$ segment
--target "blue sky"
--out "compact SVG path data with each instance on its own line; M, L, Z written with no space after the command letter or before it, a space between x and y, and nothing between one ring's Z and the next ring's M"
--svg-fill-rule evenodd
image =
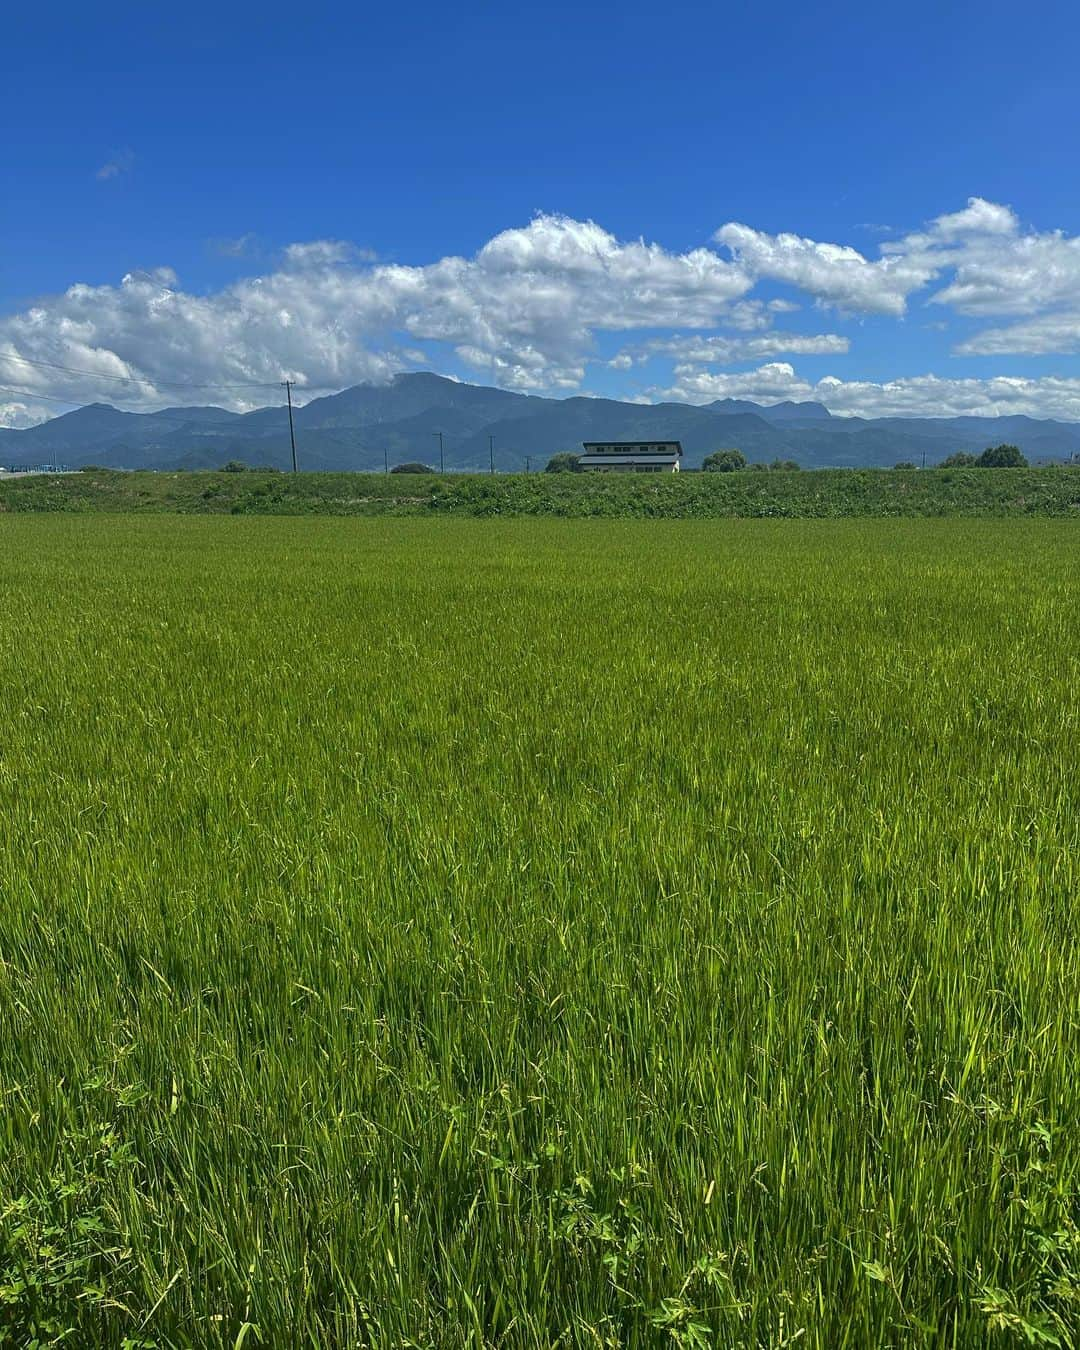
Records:
M135 409L188 401L246 407L276 399L276 381L293 377L305 396L419 367L544 394L599 393L632 398L820 398L839 413L1019 412L1080 418L1080 112L1074 89L1080 22L1075 5L946 4L582 5L442 7L419 3L406 7L133 6L26 6L6 21L3 92L8 135L0 162L0 424L20 425L97 398Z

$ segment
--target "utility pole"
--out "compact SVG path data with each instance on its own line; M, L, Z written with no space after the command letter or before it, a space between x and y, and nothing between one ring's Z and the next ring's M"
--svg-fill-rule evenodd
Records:
M494 461L494 436L489 434L489 447L490 469L490 473L494 474L495 470Z
M925 469L926 465L926 452L924 449L922 456L922 469Z
M388 449L384 448L384 473L388 475L389 474L388 455Z
M526 455L526 472L527 474L531 472L531 456Z
M443 432L438 430L438 432L431 433L438 438L440 454L440 474L444 473L444 447Z
M290 437L292 456L292 463L293 473L297 472L297 461L293 417L293 412L291 400L291 381L286 379L283 383L287 393Z

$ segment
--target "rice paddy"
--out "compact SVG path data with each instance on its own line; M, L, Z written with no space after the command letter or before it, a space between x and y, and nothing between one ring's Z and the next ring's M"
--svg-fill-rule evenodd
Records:
M1076 949L1080 848L1080 537L1070 521L619 521L7 516L0 520L0 1344L126 1347L852 1347L1080 1344L1080 969Z

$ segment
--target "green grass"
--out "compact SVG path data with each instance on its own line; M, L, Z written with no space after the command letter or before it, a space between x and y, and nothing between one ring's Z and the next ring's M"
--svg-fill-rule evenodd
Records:
M1040 469L890 471L886 470L834 470L655 475L532 474L528 475L397 475L338 473L124 473L103 471L0 481L0 513L29 511L242 514L401 515L704 518L755 518L1080 516L1080 469L1060 466Z
M0 1344L155 1347L943 1346L1080 1344L1080 977L1075 946L1080 858L1080 539L1069 522L629 522L6 517L0 536Z

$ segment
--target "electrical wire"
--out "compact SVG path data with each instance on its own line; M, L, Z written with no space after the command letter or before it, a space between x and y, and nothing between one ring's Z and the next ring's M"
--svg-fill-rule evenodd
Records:
M24 398L49 401L71 405L78 405L78 400L5 386L0 386L0 392Z
M41 393L35 391L0 385L0 393L36 401L41 400L66 405L72 412L89 405L82 404L76 399ZM191 426L191 419L177 414L169 414L163 411L141 409L137 410L117 408L111 404L105 405L113 410L135 416L153 416L160 423L170 424L176 427ZM0 428L0 430L25 430L30 428ZM243 414L235 414L239 418ZM220 425L232 425L227 423Z
M27 365L95 379L138 384L150 387L160 387L186 389L230 389L253 388L265 389L280 387L280 382L233 382L213 383L183 382L164 380L152 380L140 377L122 376L84 370L54 363L0 352L0 360L11 362L19 362Z

